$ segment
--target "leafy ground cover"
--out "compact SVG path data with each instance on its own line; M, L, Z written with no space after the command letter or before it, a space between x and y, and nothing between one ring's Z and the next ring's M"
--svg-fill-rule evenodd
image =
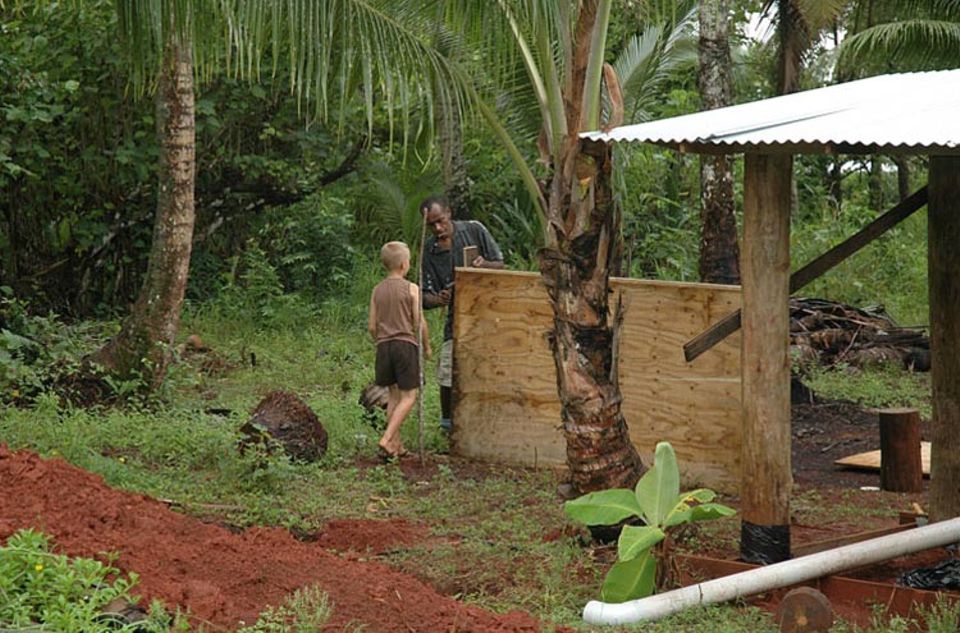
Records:
M585 530L566 518L555 492L560 475L550 470L525 470L472 462L447 454L446 440L436 427L436 390L428 371L425 410L425 462L412 458L384 466L374 455L379 432L356 403L360 389L372 378L372 350L363 330L362 299L367 285L361 278L355 291L314 310L287 299L275 305L273 327L258 327L221 303L191 310L183 331L203 339L202 349L184 349L162 401L107 408L79 408L42 394L30 408L5 408L0 416L0 443L38 453L44 460L17 453L30 464L24 487L6 486L0 531L4 538L26 523L50 533L54 547L72 555L95 556L112 550L119 570L140 574L140 594L184 611L180 622L197 630L235 630L265 614L260 630L291 630L291 612L327 610L334 630L423 630L435 615L468 630L522 630L583 629L579 613L587 600L598 597L603 577L616 558L615 547L593 543ZM924 495L863 492L861 486L876 485L877 475L836 471L833 456L869 443L876 427L861 407L827 402L795 410L794 538L810 541L896 523L896 512L924 502ZM282 458L236 453L237 430L262 395L277 388L295 392L313 408L330 435L330 450L318 464L293 464ZM775 631L768 603L756 602L689 612L641 629L653 631ZM684 529L675 539L680 551L735 557L740 523L733 517ZM188 548L167 558L157 556L160 529L139 542L120 535L152 520L181 527L168 546ZM837 631L900 631L906 625L878 611L865 621L838 624ZM877 393L889 394L866 380L844 380L844 397L870 404ZM402 596L419 595L436 609L405 619L382 617L384 610L402 615ZM79 468L60 485L27 477L49 463L62 474L68 463ZM83 546L70 522L55 513L76 505L91 539ZM231 600L205 600L216 591L247 591L231 612ZM254 573L221 552L249 547L266 550L241 557ZM406 445L417 446L417 420L413 415L403 430ZM79 478L84 492L55 496L73 478ZM921 390L910 388L898 403L916 402ZM365 582L354 587L343 580L358 572ZM38 500L40 491L51 494L49 507ZM736 508L737 498L719 498ZM401 599L387 591L399 587Z

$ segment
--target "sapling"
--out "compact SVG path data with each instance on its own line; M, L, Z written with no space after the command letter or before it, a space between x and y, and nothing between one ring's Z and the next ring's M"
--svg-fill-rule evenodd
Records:
M656 445L654 465L641 477L634 490L614 489L589 493L565 503L565 511L571 518L587 525L613 525L632 518L638 518L643 522L642 526L624 525L618 539L618 560L607 573L601 591L601 599L606 602L622 602L651 595L662 582L663 568L669 569L669 554L664 546L670 529L687 523L714 519L734 515L735 509L713 502L716 492L703 488L681 493L679 487L679 471L674 450L668 442L661 442Z

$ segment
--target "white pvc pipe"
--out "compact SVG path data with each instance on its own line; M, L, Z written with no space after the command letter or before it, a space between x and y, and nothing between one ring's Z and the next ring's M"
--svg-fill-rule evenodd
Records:
M615 604L591 601L584 607L583 620L591 624L622 624L655 620L690 608L728 601L803 582L842 571L884 561L923 550L960 542L960 517L884 536L727 576L641 599Z

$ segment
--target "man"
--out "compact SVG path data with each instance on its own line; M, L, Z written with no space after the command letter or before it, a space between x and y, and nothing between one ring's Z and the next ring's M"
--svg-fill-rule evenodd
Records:
M432 234L424 246L422 287L423 305L426 310L445 306L449 306L444 327L443 343L440 351L437 376L440 387L441 409L441 427L447 431L452 429L451 395L452 377L454 267L463 266L492 269L504 269L503 256L499 247L489 232L479 221L453 221L450 206L443 198L430 197L421 204L420 209ZM465 247L476 247L476 256L469 262L463 262Z

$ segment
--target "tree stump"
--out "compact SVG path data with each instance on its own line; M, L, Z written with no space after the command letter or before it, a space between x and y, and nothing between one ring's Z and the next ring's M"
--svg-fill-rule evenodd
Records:
M810 587L800 587L789 591L781 601L777 610L777 617L780 633L804 633L825 632L829 630L833 624L834 618L832 607L828 599L820 592Z
M274 453L279 446L291 459L306 461L316 461L324 455L327 448L328 440L327 432L312 410L294 394L281 391L275 391L267 394L253 411L251 417L239 430L245 435L240 444L241 452L252 445L261 445L268 454Z
M892 408L879 410L879 419L881 458L880 486L882 490L900 492L922 492L922 473L920 423L919 412L911 408Z

